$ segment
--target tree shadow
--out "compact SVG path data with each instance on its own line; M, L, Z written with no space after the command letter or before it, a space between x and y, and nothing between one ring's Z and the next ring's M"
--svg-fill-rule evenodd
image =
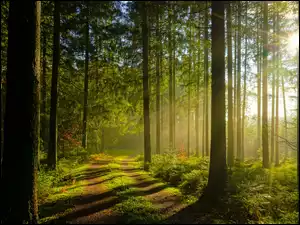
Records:
M247 212L246 208L240 200L232 196L233 193L224 192L224 193L217 194L213 198L204 192L204 194L200 196L199 200L192 204L184 208L178 212L167 218L164 222L168 223L179 224L203 224L201 223L210 224L215 224L217 220L223 223L232 223L243 224L247 223L250 216Z
M75 196L66 200L59 200L55 202L42 205L40 209L44 217L48 217L60 213L66 212L67 213L62 215L45 222L45 223L49 224L68 223L68 221L73 221L81 217L84 217L92 214L109 208L131 197L144 196L156 193L170 186L165 184L162 185L151 187L155 184L161 183L157 181L153 180L151 181L143 181L136 184L129 185L128 188L145 188L149 187L149 190L136 190L132 192L127 196L119 197L115 194L123 187L118 187L114 189L100 194L92 195ZM75 209L75 205L81 209ZM70 213L65 211L70 210ZM99 223L104 221L98 221ZM108 198L113 198L112 200ZM109 199L108 201L105 199Z

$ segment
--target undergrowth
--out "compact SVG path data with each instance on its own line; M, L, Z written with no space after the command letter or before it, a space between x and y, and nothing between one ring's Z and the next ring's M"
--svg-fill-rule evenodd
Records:
M299 214L298 209L299 205L298 201L297 168L296 160L291 159L285 161L278 167L274 167L270 169L263 169L261 161L249 160L242 163L236 162L235 166L230 169L228 181L227 193L229 197L224 204L228 207L235 207L234 202L241 202L243 208L247 211L243 215L248 223L297 223ZM207 184L208 179L209 159L205 158L190 157L190 158L181 157L175 154L163 154L161 155L154 155L150 167L150 171L154 177L159 178L179 188L182 193L182 198L189 202L195 202L198 197L200 197ZM137 156L136 160L142 162L143 156ZM242 215L235 215L239 217Z

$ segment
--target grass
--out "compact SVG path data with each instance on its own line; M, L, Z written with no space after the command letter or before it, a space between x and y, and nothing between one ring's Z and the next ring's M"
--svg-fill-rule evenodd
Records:
M238 213L229 219L225 214L215 218L214 223L235 223L238 218L242 216L250 223L297 223L299 214L298 210L299 204L298 188L297 183L297 165L295 160L290 159L283 163L279 167L268 169L263 169L261 161L257 161L249 160L243 163L237 163L231 170L228 178L229 182L227 192L227 196L224 200L224 205L231 211ZM207 184L208 176L209 162L207 158L200 158L192 157L188 159L180 157L175 154L165 154L161 155L155 155L150 166L150 171L153 176L171 184L179 189L166 189L169 191L173 191L180 196L183 202L189 204L195 203L201 195ZM143 158L139 155L136 160L142 162ZM239 216L238 210L246 211ZM217 212L213 215L221 214ZM239 202L239 206L235 205ZM240 209L235 208L240 206Z
M137 196L133 197L130 197L126 200L121 203L117 204L114 208L115 211L121 216L122 216L122 223L129 224L147 224L158 223L162 221L161 215L159 213L159 209L153 205L150 201L141 196Z
M38 181L38 195L39 205L40 223L45 223L53 219L57 218L59 214L64 213L68 213L73 207L72 203L67 200L73 197L82 195L83 191L83 187L87 182L84 180L76 180L76 176L86 169L87 169L88 165L87 164L83 164L73 159L62 159L58 161L58 162L56 171L48 170L46 166L41 165L39 172ZM53 206L53 202L63 202L63 204L55 204L55 209Z

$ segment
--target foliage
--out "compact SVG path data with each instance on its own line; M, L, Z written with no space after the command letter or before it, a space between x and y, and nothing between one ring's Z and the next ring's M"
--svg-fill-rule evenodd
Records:
M122 215L125 215L124 220L123 222L127 224L142 224L157 223L162 220L161 219L159 214L159 210L148 200L141 196L136 196L138 197L131 197L129 198L125 201L116 205L115 210Z
M37 184L38 188L38 196L39 202L40 204L44 202L47 198L57 192L63 192L63 187L66 185L70 185L76 182L76 173L84 169L86 166L82 164L77 160L66 159L62 159L58 161L57 170L53 171L54 170L48 170L46 166L45 165L41 165L39 171Z

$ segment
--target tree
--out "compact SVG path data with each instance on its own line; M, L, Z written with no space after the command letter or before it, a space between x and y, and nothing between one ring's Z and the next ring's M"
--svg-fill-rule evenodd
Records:
M47 74L47 36L45 32L41 35L43 36L42 45L42 64L41 83L41 107L40 111L41 115L41 130L40 128L41 135L40 135L43 142L43 148L45 151L47 147L46 144L47 140L46 121L47 123L46 116L46 89L47 85L46 81L47 77L46 72Z
M256 21L257 29L256 43L257 53L257 60L256 58L257 66L257 149L261 148L261 51L260 33L260 24L258 19ZM259 8L261 7L257 7L256 15L259 19Z
M212 86L212 105L211 116L212 120L211 122L212 126L211 133L211 148L209 172L209 176L207 188L208 193L213 197L221 193L224 188L227 179L226 162L226 154L225 109L225 64L224 23L224 2L213 1L212 4Z
M168 43L169 63L169 147L171 150L174 146L174 139L173 141L174 136L173 131L174 133L173 122L173 79L172 54L172 21L171 10L172 12L171 2L169 2L168 15L169 24L168 37Z
M276 59L275 53L276 55L275 48L273 48L272 51L272 91L272 103L271 128L271 160L270 158L271 163L274 163L274 159L275 155L274 156L275 150L275 137L274 133L275 129L275 83L276 83L275 79L275 75L276 71L275 70ZM273 11L273 43L275 43L276 28L276 24L275 17L276 17L275 13L275 9ZM273 6L276 4L277 3L273 3Z
M160 97L161 99L160 92L160 65L160 45L161 40L159 26L160 28L159 11L159 5L157 5L156 8L156 153L159 154L160 154L160 129L161 131L160 124L160 113L161 115L160 108Z
M52 72L51 95L50 115L49 138L48 161L48 166L53 169L56 169L57 155L57 112L58 90L58 71L60 56L60 2L54 2L54 17L53 40L53 51Z
M205 139L205 141L203 141L203 149L205 149L205 155L208 156L209 154L209 139L208 120L208 81L209 77L208 72L208 9L209 11L207 2L206 1L205 19L204 26L205 31L204 36L204 93L205 91L204 98L204 108L203 106L204 114L204 118L205 124L203 127L203 131Z
M241 141L241 159L243 162L244 158L244 151L245 151L244 147L245 137L244 133L245 129L245 118L246 100L246 93L247 89L246 85L247 67L247 62L248 54L247 50L248 44L248 33L247 26L248 28L247 19L247 15L248 3L246 0L245 6L246 10L245 21L245 50L244 69L244 73L243 96L243 107L242 112L243 112L242 116L242 120Z
M88 103L88 83L89 63L89 4L90 3L86 2L86 21L85 40L85 68L84 87L84 103L83 118L83 122L82 141L82 147L85 148L87 147L87 123Z
M188 130L187 135L187 151L188 157L190 154L190 120L191 96L191 83L191 74L192 56L192 34L191 21L191 17L190 15L189 26L190 26L189 31L189 59L188 76L188 108L187 115L188 119L187 124L188 122L187 127Z
M241 159L241 152L242 148L241 141L241 2L238 2L238 24L237 43L237 157L240 161Z
M263 157L263 167L265 168L269 168L269 156L268 135L268 60L267 62L268 50L267 48L268 42L268 2L264 2L263 21L263 107L262 111L263 116L262 121L262 137Z
M8 36L7 86L7 95L5 120L4 141L3 169L2 186L1 194L3 223L37 223L38 217L37 190L37 176L38 162L39 140L39 129L38 125L39 111L39 95L40 43L40 24L41 2L36 2L12 1L9 7ZM17 69L22 67L22 73Z
M279 52L277 49L276 56L276 115L275 134L275 166L278 166L279 164ZM276 5L276 44L279 48L279 41L280 43L279 34L279 19L278 6L276 2Z
M231 18L231 6L229 2L227 5L227 34L228 54L228 68L227 66L228 72L228 150L227 161L229 166L232 166L234 162L234 158L233 137L233 115L232 109L233 111L232 98L232 39Z
M149 88L148 67L148 48L149 44L148 35L149 31L148 24L148 10L147 3L143 2L144 3L139 3L140 5L140 14L142 17L142 29L143 51L143 102L144 110L143 108L144 118L144 168L146 171L149 170L149 163L151 162L150 129L150 118L149 101Z

